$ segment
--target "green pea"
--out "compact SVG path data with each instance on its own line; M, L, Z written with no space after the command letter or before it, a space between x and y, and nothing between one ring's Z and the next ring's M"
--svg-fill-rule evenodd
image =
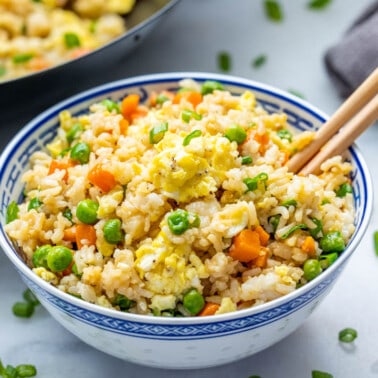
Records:
M167 96L163 94L159 94L156 99L156 104L161 105L165 102L171 100Z
M282 129L277 131L277 135L278 135L280 139L289 140L287 141L292 142L292 133L289 131L285 129Z
M6 215L6 224L10 223L11 222L16 219L17 219L19 210L19 208L18 204L14 201L11 201L7 208Z
M80 201L77 207L76 211L76 215L79 220L83 223L88 224L92 224L96 223L97 219L97 212L99 207L98 203L90 199L86 199L81 201Z
M348 183L343 183L336 191L336 196L341 198L346 196L349 193L353 193L353 189L351 185Z
M305 261L303 268L304 274L304 278L308 281L310 281L319 275L322 271L321 265L319 261L315 259L309 259Z
M31 199L28 205L28 211L32 210L33 209L37 209L43 204L42 201L39 200L39 198L35 197Z
M204 298L200 292L197 289L193 288L184 294L183 299L183 305L186 310L192 315L197 315L203 308L205 304L205 302Z
M247 134L245 130L241 127L237 125L233 125L225 131L225 137L231 141L231 142L234 141L238 144L239 144L243 143L246 139L247 138Z
M36 267L43 267L47 269L48 268L47 261L47 256L52 247L51 245L45 245L38 247L34 252L32 258L33 266Z
M168 130L168 124L166 121L155 126L150 130L149 134L149 138L150 144L155 144L159 142L163 139L164 135Z
M213 93L214 90L224 90L224 87L220 82L208 80L203 83L201 87L201 91L202 95Z
M320 248L325 252L342 252L345 248L345 243L341 234L339 231L333 231L326 234L320 239L319 244Z
M124 233L122 229L121 219L112 219L105 222L103 229L104 237L107 242L112 244L116 244L122 241L124 237Z
M30 289L26 289L23 293L23 297L25 300L25 301L30 303L34 305L35 306L39 304L40 303L38 299Z
M67 49L75 48L76 47L80 47L81 43L79 38L77 34L76 33L68 32L64 34L64 42Z
M110 99L105 99L101 101L101 104L105 106L109 112L111 112L116 111L114 112L119 113L121 112L120 107L118 103Z
M131 307L135 305L135 301L131 300L127 297L123 295L118 293L115 298L113 302L113 305L119 306L120 310L123 311L128 311Z
M327 254L324 255L322 254L319 259L322 269L326 269L336 261L339 255L335 252Z
M70 154L71 159L80 163L80 164L84 164L88 163L90 155L90 147L87 143L83 142L79 142L72 147Z
M189 217L189 213L186 211L181 209L177 209L177 210L173 212L167 217L168 225L172 233L176 235L180 235L184 233L190 226Z
M192 139L196 138L201 136L202 134L201 130L194 130L185 137L183 141L183 146L185 146L189 145Z
M84 130L84 128L82 124L80 123L76 123L67 131L66 136L67 141L70 145Z
M248 156L243 156L242 159L241 164L242 162L242 166L243 165L251 164L253 161L252 157Z
M36 376L37 372L36 367L33 365L27 364L24 364L16 366L16 370L19 378L33 377Z
M12 310L14 315L18 317L28 318L32 316L34 312L34 307L35 307L32 303L28 302L17 302L13 305Z
M47 256L47 264L49 268L52 272L59 272L63 271L69 267L73 259L73 255L71 249L68 248L63 246L55 246L50 249L50 250Z

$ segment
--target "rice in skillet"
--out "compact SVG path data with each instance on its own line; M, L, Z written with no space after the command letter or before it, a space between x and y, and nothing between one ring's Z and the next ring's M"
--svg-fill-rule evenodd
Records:
M96 304L134 313L172 316L206 315L223 313L257 305L287 294L312 279L331 264L342 251L354 231L353 197L349 177L351 165L337 156L324 162L321 175L298 176L287 171L285 164L292 153L304 147L313 137L313 132L293 133L284 114L268 114L257 104L253 93L247 91L239 96L233 95L214 82L199 84L186 79L180 84L184 89L175 94L166 91L152 96L148 106L138 104L138 96L131 94L118 103L108 100L92 105L86 114L75 117L65 111L60 114L61 123L56 140L47 147L48 151L36 152L31 159L31 168L24 174L25 198L23 204L10 204L6 232L24 253L30 266L37 275L66 292Z

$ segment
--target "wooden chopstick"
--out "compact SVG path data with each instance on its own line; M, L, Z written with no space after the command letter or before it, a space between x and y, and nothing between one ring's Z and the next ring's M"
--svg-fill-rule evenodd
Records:
M378 68L376 68L369 76L338 109L334 114L316 133L312 142L302 150L296 154L288 161L287 165L289 171L306 175L310 173L318 173L322 162L333 155L342 153L346 148L350 146L357 137L378 118ZM314 158L317 153L318 155Z

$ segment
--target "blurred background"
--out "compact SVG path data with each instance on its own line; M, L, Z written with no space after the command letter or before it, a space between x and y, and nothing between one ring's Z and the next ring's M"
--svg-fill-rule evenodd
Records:
M196 71L226 73L259 81L299 95L328 114L332 114L343 100L327 72L324 59L326 53L342 41L348 29L373 0L345 0L319 1L327 5L320 9L308 7L310 0L295 1L280 0L282 15L277 21L267 15L263 0L180 0L158 18L154 18L151 27L135 29L127 44L103 50L102 54L93 53L93 59L83 59L80 65L68 64L56 70L52 79L42 73L33 78L0 84L0 148L4 147L18 130L39 113L59 101L98 84L137 75L174 71ZM246 378L257 375L263 378L286 377L311 377L311 371L315 369L332 373L334 377L378 377L378 352L377 327L378 305L375 299L378 288L378 261L374 251L372 236L376 226L376 215L374 212L371 226L347 270L331 294L318 308L306 323L293 334L276 345L249 358L220 367L188 371L159 370L135 365L110 357L87 346L70 334L53 320L45 310L39 308L32 319L26 320L15 318L10 311L13 303L21 298L24 285L5 257L0 254L0 358L7 363L34 363L39 369L38 377L137 377L235 377ZM371 169L373 177L377 178L376 156L377 124L363 134L357 141ZM352 348L345 349L338 342L338 331L347 326L358 330L359 336ZM372 40L366 48L378 50L377 41Z

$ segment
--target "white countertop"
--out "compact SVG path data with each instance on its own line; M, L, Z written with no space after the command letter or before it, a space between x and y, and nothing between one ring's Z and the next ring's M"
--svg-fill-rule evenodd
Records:
M63 328L40 306L31 319L16 318L11 311L13 303L21 299L25 287L18 275L4 255L0 253L0 359L6 364L32 363L36 365L39 377L57 378L148 377L161 378L172 377L247 378L253 374L265 378L286 377L311 378L311 370L321 370L333 374L335 378L378 377L378 299L378 258L374 253L373 232L378 229L376 212L374 212L367 233L331 293L299 329L281 342L249 358L216 368L183 371L155 369L136 365L111 357L84 344ZM216 57L219 51L228 51L233 59L231 74L265 82L285 90L294 89L304 94L306 99L330 114L342 103L325 71L323 56L326 49L339 40L349 25L370 1L336 0L324 11L309 11L305 5L307 1L281 0L285 14L284 22L276 23L267 20L263 12L262 1L238 0L182 0L119 68L118 72L107 73L103 78L112 79L147 73L174 71L218 71ZM378 167L376 155L378 135L378 124L367 130L357 142L365 157L376 185L378 182ZM346 327L355 328L359 333L354 345L343 346L338 341L338 331ZM251 60L262 53L268 56L266 64L257 69L252 67ZM11 138L9 131L1 130L2 137Z

